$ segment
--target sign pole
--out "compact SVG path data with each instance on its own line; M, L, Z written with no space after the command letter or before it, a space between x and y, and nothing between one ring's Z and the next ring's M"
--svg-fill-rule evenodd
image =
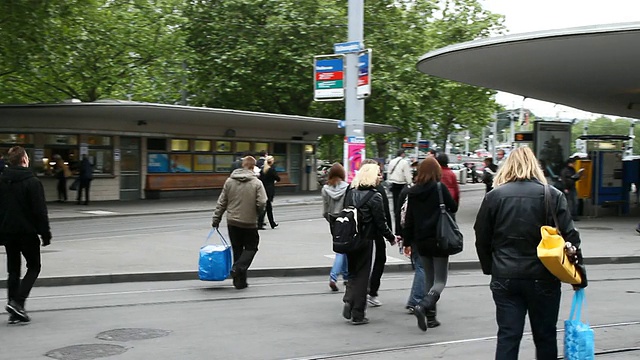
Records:
M359 67L358 63L359 57L358 52L351 52L346 54L345 85L345 141L349 147L350 139L362 138L363 139L365 135L364 128L364 100L358 99L357 91ZM348 0L348 42L362 42L364 37L363 33L364 13L364 0ZM349 181L357 169L354 165L360 162L353 162L349 161L349 152L345 152L343 162ZM364 158L365 147L361 145L362 158Z

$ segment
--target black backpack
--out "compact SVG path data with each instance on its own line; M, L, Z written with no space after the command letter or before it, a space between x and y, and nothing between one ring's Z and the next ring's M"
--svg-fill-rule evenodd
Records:
M370 190L365 196L356 206L348 206L344 208L337 214L330 214L330 219L333 242L333 252L346 254L360 249L365 246L367 240L361 238L362 222L362 216L359 209L371 199L376 194L376 190Z

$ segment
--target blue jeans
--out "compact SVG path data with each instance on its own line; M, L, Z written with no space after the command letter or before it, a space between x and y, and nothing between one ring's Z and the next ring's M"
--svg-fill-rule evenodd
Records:
M348 267L347 258L346 254L336 253L335 256L334 263L330 272L330 279L335 282L338 278L338 276L342 274L343 280L348 280Z
M496 319L498 327L498 337L495 360L518 360L519 349L525 323L525 318L528 313L538 360L557 360L557 341L556 326L558 318L561 294L560 282L556 280L513 279L492 277L490 285L496 307Z
M414 307L419 304L421 300L425 297L426 293L425 286L426 288L425 273L424 268L418 251L412 251L411 256L412 261L415 269L414 277L412 285L410 294L407 302L407 306Z

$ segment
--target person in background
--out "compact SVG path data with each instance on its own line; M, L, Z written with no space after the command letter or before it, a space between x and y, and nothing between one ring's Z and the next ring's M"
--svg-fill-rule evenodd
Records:
M499 168L501 166L505 159L505 151L502 149L500 149L496 151L496 166Z
M58 180L57 184L58 202L65 202L68 200L66 183L67 178L71 176L71 172L60 155L54 155L55 164L54 171L54 175Z
M273 166L274 162L274 156L267 156L266 160L260 172L259 178L263 183L267 196L266 210L260 214L258 225L258 230L265 230L264 218L266 212L270 225L271 229L275 229L278 225L274 219L272 203L275 195L275 183L280 181L280 178Z
M237 169L242 168L242 161L246 156L250 156L251 154L248 152L243 152L241 156L236 159L232 164L231 168L231 172L232 172Z
M381 234L379 234L374 238L375 244L375 248L374 261L370 278L369 293L368 291L367 301L370 306L375 307L381 306L382 304L378 297L378 292L381 282L381 278L383 274L386 261L386 247L385 240ZM379 180L375 188L377 192L382 195L382 199L386 224L391 230L392 226L389 202L386 190L382 184L382 168L376 160L370 159L365 159L362 163L362 165L369 164L377 165L380 169L379 174Z
M454 172L448 167L449 159L446 154L442 153L437 156L436 159L441 167L442 171L442 177L441 182L446 186L453 198L458 205L460 201L460 192L458 183L457 178Z
M234 262L232 266L231 273L235 289L243 289L247 287L247 272L258 250L259 238L257 222L258 215L264 211L267 203L267 195L262 183L253 172L256 162L255 158L248 156L243 159L242 168L235 170L225 182L217 203L212 219L212 228L218 228L223 214L227 211L227 226L233 252Z
M562 188L565 195L567 199L568 205L573 221L579 221L577 214L578 212L578 205L576 183L580 178L582 173L582 170L578 172L575 169L575 163L578 158L571 158L567 160L564 168L560 171L560 179L562 183Z
M395 229L400 228L399 221L399 209L401 205L398 203L399 195L403 188L411 183L411 168L409 163L405 159L406 155L404 149L398 150L396 158L390 161L388 168L389 170L387 178L391 185L391 190L393 198L393 202L395 225Z
M410 293L405 308L408 310L409 314L414 314L415 308L426 295L425 285L426 287L425 271L418 251L412 251L410 257L414 270L414 276ZM408 193L412 186L410 185L403 189L400 195L400 203L403 204L401 207L400 223L401 227L399 237L397 237L398 241L398 246L402 249L404 238L401 234L404 230L406 219L406 201ZM417 169L413 169L413 182L415 185L415 181L417 173Z
M49 225L48 214L43 186L29 168L29 158L24 148L16 146L8 150L7 161L9 165L0 176L0 243L3 243L6 251L8 280L7 278L8 303L5 308L9 314L9 324L24 323L30 322L30 318L25 309L25 303L35 282L41 270L41 264L40 245L46 246L50 244L52 237ZM21 269L21 256L25 258L27 271L24 278L20 281Z
M428 327L436 327L441 324L436 318L437 312L436 305L446 285L448 274L448 254L440 249L437 244L436 234L440 215L440 204L438 186L442 176L442 169L434 157L427 157L420 164L416 178L415 185L408 191L408 199L403 236L405 254L410 257L414 250L419 252L425 271L425 288L427 293L414 308L414 314L416 316L418 327L425 332ZM443 201L449 213L455 213L459 206L453 199L446 186L441 186Z
M344 198L349 185L345 180L346 176L344 167L338 163L334 163L329 170L327 180L321 191L323 202L323 216L329 223L330 219L330 214L338 214L344 208ZM337 283L339 275L342 275L345 285L348 280L347 261L347 255L340 253L335 253L334 262L330 274L329 286L332 291L338 291Z
M493 181L494 177L498 170L498 166L493 163L493 157L488 157L484 159L484 165L485 165L482 177L482 181L485 185L487 192L491 191L493 187Z
M545 203L545 187L549 187L550 205L549 210L556 212L560 233L574 248L569 259L578 263L577 267L582 276L583 283L573 288L587 287L586 273L582 265L582 254L579 248L581 242L579 234L575 228L565 198L559 190L547 185L546 179L532 150L525 146L512 151L494 178L495 189L485 195L478 212L474 226L477 254L484 274L491 275L490 287L495 305L498 330L495 360L517 360L527 312L536 349L536 358L543 360L556 359L558 354L556 329L561 297L561 285L559 280L547 270L537 256L537 247L541 240L540 227L555 223Z
M4 155L0 153L0 175L2 174L6 166L5 157Z
M355 206L370 192L374 192L373 196L360 208L358 213L361 214L360 235L366 242L366 246L347 254L349 278L343 300L343 310L342 314L345 319L350 319L352 324L357 325L366 324L370 321L366 318L367 292L372 265L372 257L374 250L375 238L380 235L387 239L390 243L395 244L395 237L386 222L383 205L382 194L378 193L375 189L379 182L379 165L366 164L361 166L351 184L351 189L345 196L344 207Z
M83 154L81 163L80 163L78 179L79 179L79 184L77 192L77 204L80 205L83 191L84 190L85 194L85 198L84 205L89 205L90 191L90 185L93 178L93 166L90 161L87 154Z
M258 155L260 157L257 159L256 166L257 168L262 169L267 159L268 153L265 151L267 150L261 150Z

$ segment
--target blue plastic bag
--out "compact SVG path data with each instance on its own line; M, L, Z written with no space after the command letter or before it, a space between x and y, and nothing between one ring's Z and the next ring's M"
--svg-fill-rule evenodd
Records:
M232 250L229 244L224 238L220 232L216 229L222 243L223 244L207 244L212 235L214 230L212 229L207 237L205 244L200 248L199 269L199 279L205 281L223 281L229 276L233 261Z
M585 298L584 289L580 289L574 292L574 295L569 319L565 321L564 354L564 358L568 360L594 360L595 356L594 331L590 328L588 323L581 321L581 316L582 306Z

